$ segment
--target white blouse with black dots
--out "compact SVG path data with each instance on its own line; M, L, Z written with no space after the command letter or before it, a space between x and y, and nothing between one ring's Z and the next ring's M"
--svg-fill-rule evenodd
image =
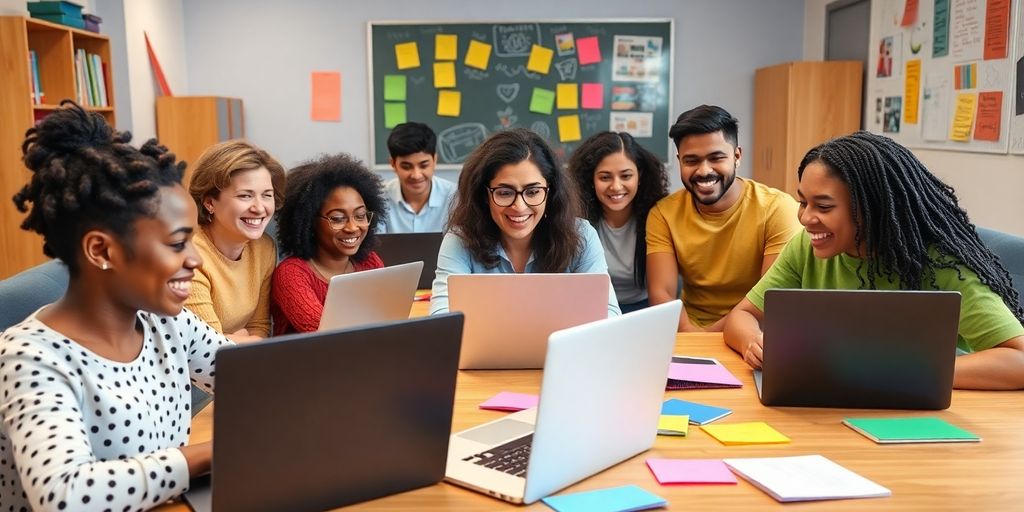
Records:
M141 311L137 321L145 334L142 351L134 361L125 364L102 358L43 324L36 317L38 311L0 335L0 512L27 510L108 510L117 512L149 509L186 491L190 482L186 460L177 448L187 444L191 422L191 382L212 393L216 349L232 343L185 309L177 317L162 317Z

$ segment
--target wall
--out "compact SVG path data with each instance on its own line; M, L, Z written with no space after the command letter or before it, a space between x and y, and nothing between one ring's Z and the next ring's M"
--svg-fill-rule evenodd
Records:
M1024 199L1020 196L1024 186L1024 157L1012 155L999 155L918 149L913 151L929 169L956 190L961 205L976 224L1024 236ZM808 60L821 60L824 54L825 12L830 0L806 0L805 12L804 58Z
M119 128L132 130L135 142L139 143L156 136L155 121L155 99L159 89L148 59L144 37L144 32L148 35L172 92L179 95L188 94L185 43L185 30L183 18L182 4L180 0L135 0L102 2L117 10L117 4L122 4L124 27L123 40L125 45L127 65L117 67L127 73L128 91L118 90L120 107L123 99L130 99L130 110L118 111L118 118L130 118L130 125L119 123ZM115 84L119 87L125 82L124 77L115 76Z

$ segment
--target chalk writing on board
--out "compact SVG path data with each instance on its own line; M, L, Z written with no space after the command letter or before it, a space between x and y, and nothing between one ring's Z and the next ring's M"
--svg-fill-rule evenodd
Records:
M489 77L489 73L483 71L470 68L463 68L463 73L465 77L469 79L478 81L487 79Z
M518 116L514 112L511 106L496 112L500 124L494 127L495 130L506 130L514 127L518 120Z
M541 43L541 33L539 24L507 24L493 26L493 38L495 45L495 54L499 57L514 57L529 56L532 45Z
M550 128L547 124L542 121L536 121L532 123L530 129L545 139L550 138L551 134Z
M497 85L496 90L497 96L506 103L510 103L516 99L520 90L520 83L503 83Z
M422 76L409 76L409 81L413 83L415 85L420 85L424 83L426 79L426 77Z
M587 113L585 112L580 114L580 120L584 130L586 131L593 132L601 131L603 129L600 122L602 118L601 115L594 113Z
M570 81L575 80L578 68L578 60L574 59L568 59L555 63L554 65L562 81Z
M438 145L441 158L444 163L460 163L464 161L476 146L482 143L487 137L486 127L480 123L463 123L447 128L438 134Z
M520 74L533 80L540 80L541 76L538 74L527 71L525 67L521 64L514 67L511 67L503 63L497 63L495 66L495 70L500 72L509 77L514 77Z
M397 31L395 32L388 32L386 35L387 39L394 41L405 41L411 39L413 35L411 31Z

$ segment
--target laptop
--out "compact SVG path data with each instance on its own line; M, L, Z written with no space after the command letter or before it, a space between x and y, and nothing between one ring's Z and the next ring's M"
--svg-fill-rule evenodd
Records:
M423 268L417 285L417 289L430 289L435 276L435 270L437 266L437 258L444 233L438 232L426 232L424 233L385 233L376 235L380 245L374 250L387 265L393 265L419 261L423 262Z
M193 485L185 497L195 511L325 510L434 484L443 478L450 434L463 315L448 314L346 330L284 336L257 343L224 348L217 352L216 401L214 411L214 451L210 486Z
M522 411L452 435L449 446L446 480L512 503L532 503L650 448L655 440L669 364L675 342L681 303L677 300L624 315L558 331L550 335L538 407Z
M542 368L544 363L548 336L555 331L608 317L608 298L610 283L608 275L603 273L583 274L562 273L558 274L461 274L448 276L449 302L450 311L462 311L466 317L465 331L459 369L507 369Z
M417 284L423 265L422 261L333 276L330 281L318 330L322 331L338 329L367 324L408 319Z
M802 290L775 289L766 291L763 328L764 338L760 398L763 405L847 408L946 410L950 404L955 360L961 297L956 291Z

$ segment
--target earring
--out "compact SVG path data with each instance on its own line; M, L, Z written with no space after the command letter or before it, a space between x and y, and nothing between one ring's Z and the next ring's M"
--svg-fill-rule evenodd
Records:
M109 266L107 262L103 262L101 266L101 269L105 271L109 269Z

